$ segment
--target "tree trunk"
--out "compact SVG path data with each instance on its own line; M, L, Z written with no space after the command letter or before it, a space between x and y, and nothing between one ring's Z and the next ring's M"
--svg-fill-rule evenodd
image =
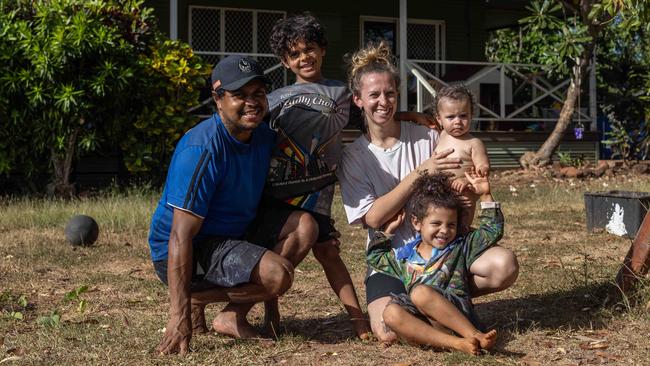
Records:
M575 109L576 101L580 98L581 90L580 86L586 72L588 62L581 60L573 69L571 80L564 103L560 112L559 118L552 132L537 152L527 152L520 158L519 162L524 169L536 169L550 164L552 155L557 149L562 139L567 128L571 122Z
M47 190L48 194L53 196L70 198L76 194L76 190L73 184L70 183L70 177L72 169L72 165L79 129L75 128L69 137L67 143L63 152L59 152L53 146L51 149L51 159L53 166L54 174L53 181L48 185Z

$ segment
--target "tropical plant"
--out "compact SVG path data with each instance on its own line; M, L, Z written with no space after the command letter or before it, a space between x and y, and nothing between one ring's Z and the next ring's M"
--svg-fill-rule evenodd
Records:
M156 28L151 9L142 7L142 0L109 0L105 1L63 0L34 1L26 0L0 0L0 131L0 174L19 173L29 176L49 167L52 175L49 191L67 196L75 191L70 178L74 159L80 153L94 150L101 146L121 146L129 169L146 170L156 158L147 160L147 154L154 156L161 150L167 153L182 131L194 121L183 111L188 105L199 102L196 89L204 85L208 68L183 43L167 41Z
M188 45L176 41L167 40L151 45L147 54L140 54L139 65L143 73L139 79L139 103L142 107L131 128L124 130L121 145L124 155L124 161L128 170L132 172L165 171L170 156L176 143L183 133L193 126L198 120L186 111L198 103L200 91L206 84L206 79L210 71L209 65L196 56Z
M647 16L647 4L640 0L533 0L527 8L532 15L520 20L521 26L520 30L503 30L496 32L485 49L489 60L505 62L532 63L542 65L544 72L553 75L569 76L571 81L555 128L537 152L528 152L521 157L520 162L524 168L543 166L549 163L571 121L580 93L582 83L593 59L595 46L606 28L611 27L628 32L645 25L642 20Z

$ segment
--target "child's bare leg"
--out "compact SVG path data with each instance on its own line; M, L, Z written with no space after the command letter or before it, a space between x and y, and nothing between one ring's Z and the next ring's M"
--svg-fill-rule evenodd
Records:
M360 307L358 300L351 278L347 269L339 254L339 248L330 241L315 244L312 250L316 258L322 266L324 270L329 283L332 288L343 304L347 311L356 334L360 339L367 339L370 332L370 326L365 316Z
M386 325L398 335L403 338L412 343L423 345L429 345L433 347L445 349L452 349L471 354L478 355L479 351L479 341L474 338L462 338L452 335L445 331L416 317L397 304L389 304L384 311L383 318Z
M442 325L454 331L466 339L476 339L480 344L481 348L488 349L494 346L497 334L495 330L485 333L480 332L465 316L462 312L441 294L431 287L424 285L419 285L412 290L410 295L413 302L420 311L428 317L438 322Z

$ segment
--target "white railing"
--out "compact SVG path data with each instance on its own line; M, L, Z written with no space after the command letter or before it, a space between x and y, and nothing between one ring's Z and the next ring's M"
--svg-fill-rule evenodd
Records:
M407 69L416 79L416 110L421 112L434 107L435 90L442 86L463 83L475 94L478 111L472 120L477 121L489 121L493 122L508 121L524 123L539 122L556 122L558 118L559 108L564 102L564 95L571 79L552 82L542 75L540 65L458 61L414 60L407 60ZM596 130L595 102L595 76L590 72L588 88L582 87L583 91L588 89L589 93L583 92L577 104L573 122L583 124L586 130ZM461 72L451 76L441 76L441 72L450 71L454 69L465 72L466 76ZM497 90L482 90L481 84L486 84L493 87L498 86ZM484 100L498 101L485 106Z

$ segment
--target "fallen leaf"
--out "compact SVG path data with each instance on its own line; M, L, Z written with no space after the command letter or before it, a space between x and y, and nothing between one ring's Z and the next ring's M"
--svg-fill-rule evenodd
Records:
M607 341L604 339L595 339L590 337L579 335L575 335L577 336L573 336L577 339L584 342L595 342L595 343Z
M621 358L610 353L601 351L597 351L595 354L599 357L608 359L614 361L618 360Z
M567 352L566 349L562 347L558 347L556 351L559 353L564 354L568 353Z
M5 337L4 336L0 336L0 347L4 346Z
M608 344L604 342L590 342L588 343L581 343L579 346L581 349L586 350L605 349L608 348Z

